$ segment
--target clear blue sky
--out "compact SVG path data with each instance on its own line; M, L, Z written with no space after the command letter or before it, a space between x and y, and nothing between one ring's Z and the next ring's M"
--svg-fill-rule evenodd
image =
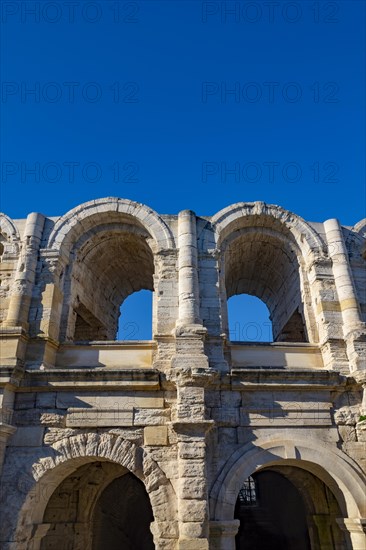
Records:
M85 201L102 196L121 196L144 203L161 213L175 213L187 207L207 216L234 202L259 200L280 205L314 222L337 216L344 225L352 225L365 216L365 4L364 0L333 2L306 0L291 2L219 2L148 0L135 2L99 1L57 2L2 2L2 141L1 158L2 176L1 209L16 219L34 210L54 217Z

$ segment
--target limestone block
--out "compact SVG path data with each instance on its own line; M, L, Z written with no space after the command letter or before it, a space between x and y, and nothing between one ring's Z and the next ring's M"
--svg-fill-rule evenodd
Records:
M63 412L63 411L48 410L47 412L43 412L41 409L40 413L39 418L40 423L47 426L60 427L64 427L66 424L66 416Z
M360 438L357 438L356 430L353 426L345 425L339 425L338 427L339 435L343 442L356 441L357 439L360 440Z
M206 495L207 486L206 485L206 480L203 478L195 478L189 477L185 478L183 477L179 479L178 486L178 492L179 498L184 499L204 499Z
M30 427L18 427L17 430L11 438L8 445L15 447L41 447L43 442L44 427L38 426L32 426Z
M193 442L195 443L180 442L178 445L179 458L194 459L201 459L205 457L205 448L206 446L204 442Z
M66 423L66 427L97 427L120 426L133 426L133 410L109 409L85 408L71 408L67 410Z
M204 477L205 473L205 464L204 460L180 459L179 462L179 473L180 477L184 478L189 477L195 478Z
M334 412L334 416L335 422L340 425L354 425L358 422L360 415L360 405L354 405L352 406L348 406L342 407Z
M242 397L240 392L236 391L222 391L221 394L221 403L223 407L235 408L241 405L241 401Z
M125 410L135 408L148 408L155 409L164 407L164 401L163 397L155 396L132 394L125 393L123 396L118 392L88 392L83 393L77 392L58 392L56 404L58 408L66 409L70 408L83 407L85 408L90 407L104 409L121 409Z
M221 407L219 408L213 407L211 410L212 419L216 421L220 426L226 425L233 426L239 425L239 408L231 407L224 407L226 408Z
M156 550L177 550L177 547L178 543L176 539L162 538L160 538L156 544Z
M153 521L150 526L151 532L153 533L154 537L175 539L178 538L178 521Z
M144 444L154 446L166 446L168 443L168 431L167 426L149 426L144 428Z
M221 399L220 392L216 391L211 391L207 390L205 394L205 402L207 407L220 407L221 403Z
M44 439L44 444L48 446L48 445L52 445L58 441L65 438L70 437L80 432L76 429L70 429L53 427L45 428Z
M191 539L193 540L187 539L179 540L179 547L178 545L179 550L208 550L209 548L209 544L207 539L201 539L203 538L199 539Z
M219 428L218 429L218 439L220 444L225 445L229 445L236 444L237 442L237 432L236 428L227 428L221 427Z
M162 425L167 423L170 419L170 409L142 409L136 408L133 412L133 423L135 426L154 425Z
M180 524L180 534L183 539L185 538L189 539L190 538L200 538L205 536L206 528L205 524L201 522L185 522Z
M357 437L358 441L366 443L366 420L364 420L362 421L357 423L356 427Z
M39 392L38 394L37 392L36 406L40 408L53 409L55 408L56 400L56 392Z
M15 409L19 410L24 409L30 409L35 407L36 403L36 394L33 392L26 393L28 392L17 393L16 395L15 404Z
M357 462L364 461L365 461L366 453L366 441L361 441L357 442L350 442L344 443L343 448L343 450Z
M177 414L179 419L195 419L199 420L204 418L205 412L205 408L204 404L198 405L200 404L194 404L184 403L177 406Z
M193 500L180 500L179 507L179 513L178 513L180 521L187 522L200 522L206 520L207 510L207 504L205 500Z

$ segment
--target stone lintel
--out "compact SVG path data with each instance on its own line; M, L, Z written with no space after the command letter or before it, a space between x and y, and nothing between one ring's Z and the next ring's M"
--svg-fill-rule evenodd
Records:
M118 409L113 409L77 408L69 408L66 418L66 427L107 427L134 426L133 418L134 414L133 409L124 410Z
M79 388L77 390L84 388L95 390L105 390L108 386L108 391L125 389L132 390L156 390L160 389L160 381L158 371L151 369L118 369L106 368L96 369L84 368L76 369L54 369L38 371L32 370L27 370L21 385L26 391L47 389L47 391L54 391L58 389L62 390Z
M326 370L314 370L292 369L292 370L272 368L233 368L231 371L231 386L237 390L251 390L258 391L258 385L263 389L269 389L276 388L276 390L281 388L287 391L292 388L317 389L321 390L334 389L339 389L340 386L345 386L347 381L346 377L342 376L338 372Z

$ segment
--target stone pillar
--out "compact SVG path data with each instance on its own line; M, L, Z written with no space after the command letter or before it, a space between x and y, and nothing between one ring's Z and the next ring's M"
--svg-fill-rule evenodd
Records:
M44 266L41 283L43 288L41 297L42 313L42 318L40 324L38 337L46 337L58 341L61 316L61 312L63 303L63 294L60 288L60 279L65 267L63 262L57 252L43 250L41 255Z
M237 518L233 520L222 520L210 521L210 550L235 550L235 537L239 531L240 522Z
M43 231L45 217L37 213L32 213L28 215L24 232L23 245L19 260L11 297L5 326L17 327L21 327L28 330L28 317L33 288L35 280L35 276L38 258L38 253Z
M178 470L179 474L178 489L179 550L208 550L208 506L206 466L205 462L206 456L206 444L205 439L206 431L211 427L210 423L204 422L174 422L173 426L178 438Z
M199 300L197 248L196 221L195 213L189 210L184 210L179 213L178 218L178 240L179 256L178 260L179 280L178 292L179 296L179 314L178 325L182 326L203 324L199 317Z
M350 369L352 373L358 370L364 370L366 366L366 335L365 327L360 314L356 291L348 259L348 253L344 242L342 229L337 219L329 219L324 224L330 257L332 260L332 268L342 316L342 327L347 349L347 353L350 364Z
M205 386L211 382L216 374L207 368L199 368L175 367L172 374L177 387L177 409L172 424L174 430L177 435L178 447L178 504L179 538L178 546L179 550L209 550L209 522L208 497L206 467L206 434L213 427L214 421L205 419Z
M348 536L351 542L351 546L352 550L365 550L366 546L366 518L337 518L336 520L341 530L345 532Z
M55 364L58 345L61 316L63 301L63 293L60 287L62 278L65 268L64 260L60 257L58 251L40 250L40 256L42 263L42 271L39 277L40 307L41 315L33 321L34 325L31 329L32 337L27 350L27 366L31 368L46 368L53 367Z
M332 269L332 264L330 260L326 258L314 257L312 254L307 268L310 287L311 300L312 300L317 327L317 331L325 368L339 371L345 375L349 375L349 362L347 357L342 326L343 323L334 281L334 275Z

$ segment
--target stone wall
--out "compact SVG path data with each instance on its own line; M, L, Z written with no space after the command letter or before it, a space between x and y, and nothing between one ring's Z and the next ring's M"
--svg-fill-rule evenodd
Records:
M236 506L239 492L248 476L277 480L280 475L295 487L303 504L310 548L365 549L366 401L366 322L365 220L351 227L342 227L337 220L309 223L280 207L258 202L233 204L211 217L200 217L187 210L176 216L160 215L141 204L113 197L88 202L55 219L32 213L24 220L12 220L1 214L0 258L1 286L1 417L2 513L1 547L5 549L78 548L95 549L108 529L111 549L120 535L125 548L142 548L153 543L156 549L234 549L241 517ZM234 343L229 340L227 302L230 295L250 293L267 303L273 322L274 343ZM153 290L152 341L115 342L120 305L128 295L141 289ZM145 510L137 534L138 509ZM117 492L122 498L119 506L114 502Z

